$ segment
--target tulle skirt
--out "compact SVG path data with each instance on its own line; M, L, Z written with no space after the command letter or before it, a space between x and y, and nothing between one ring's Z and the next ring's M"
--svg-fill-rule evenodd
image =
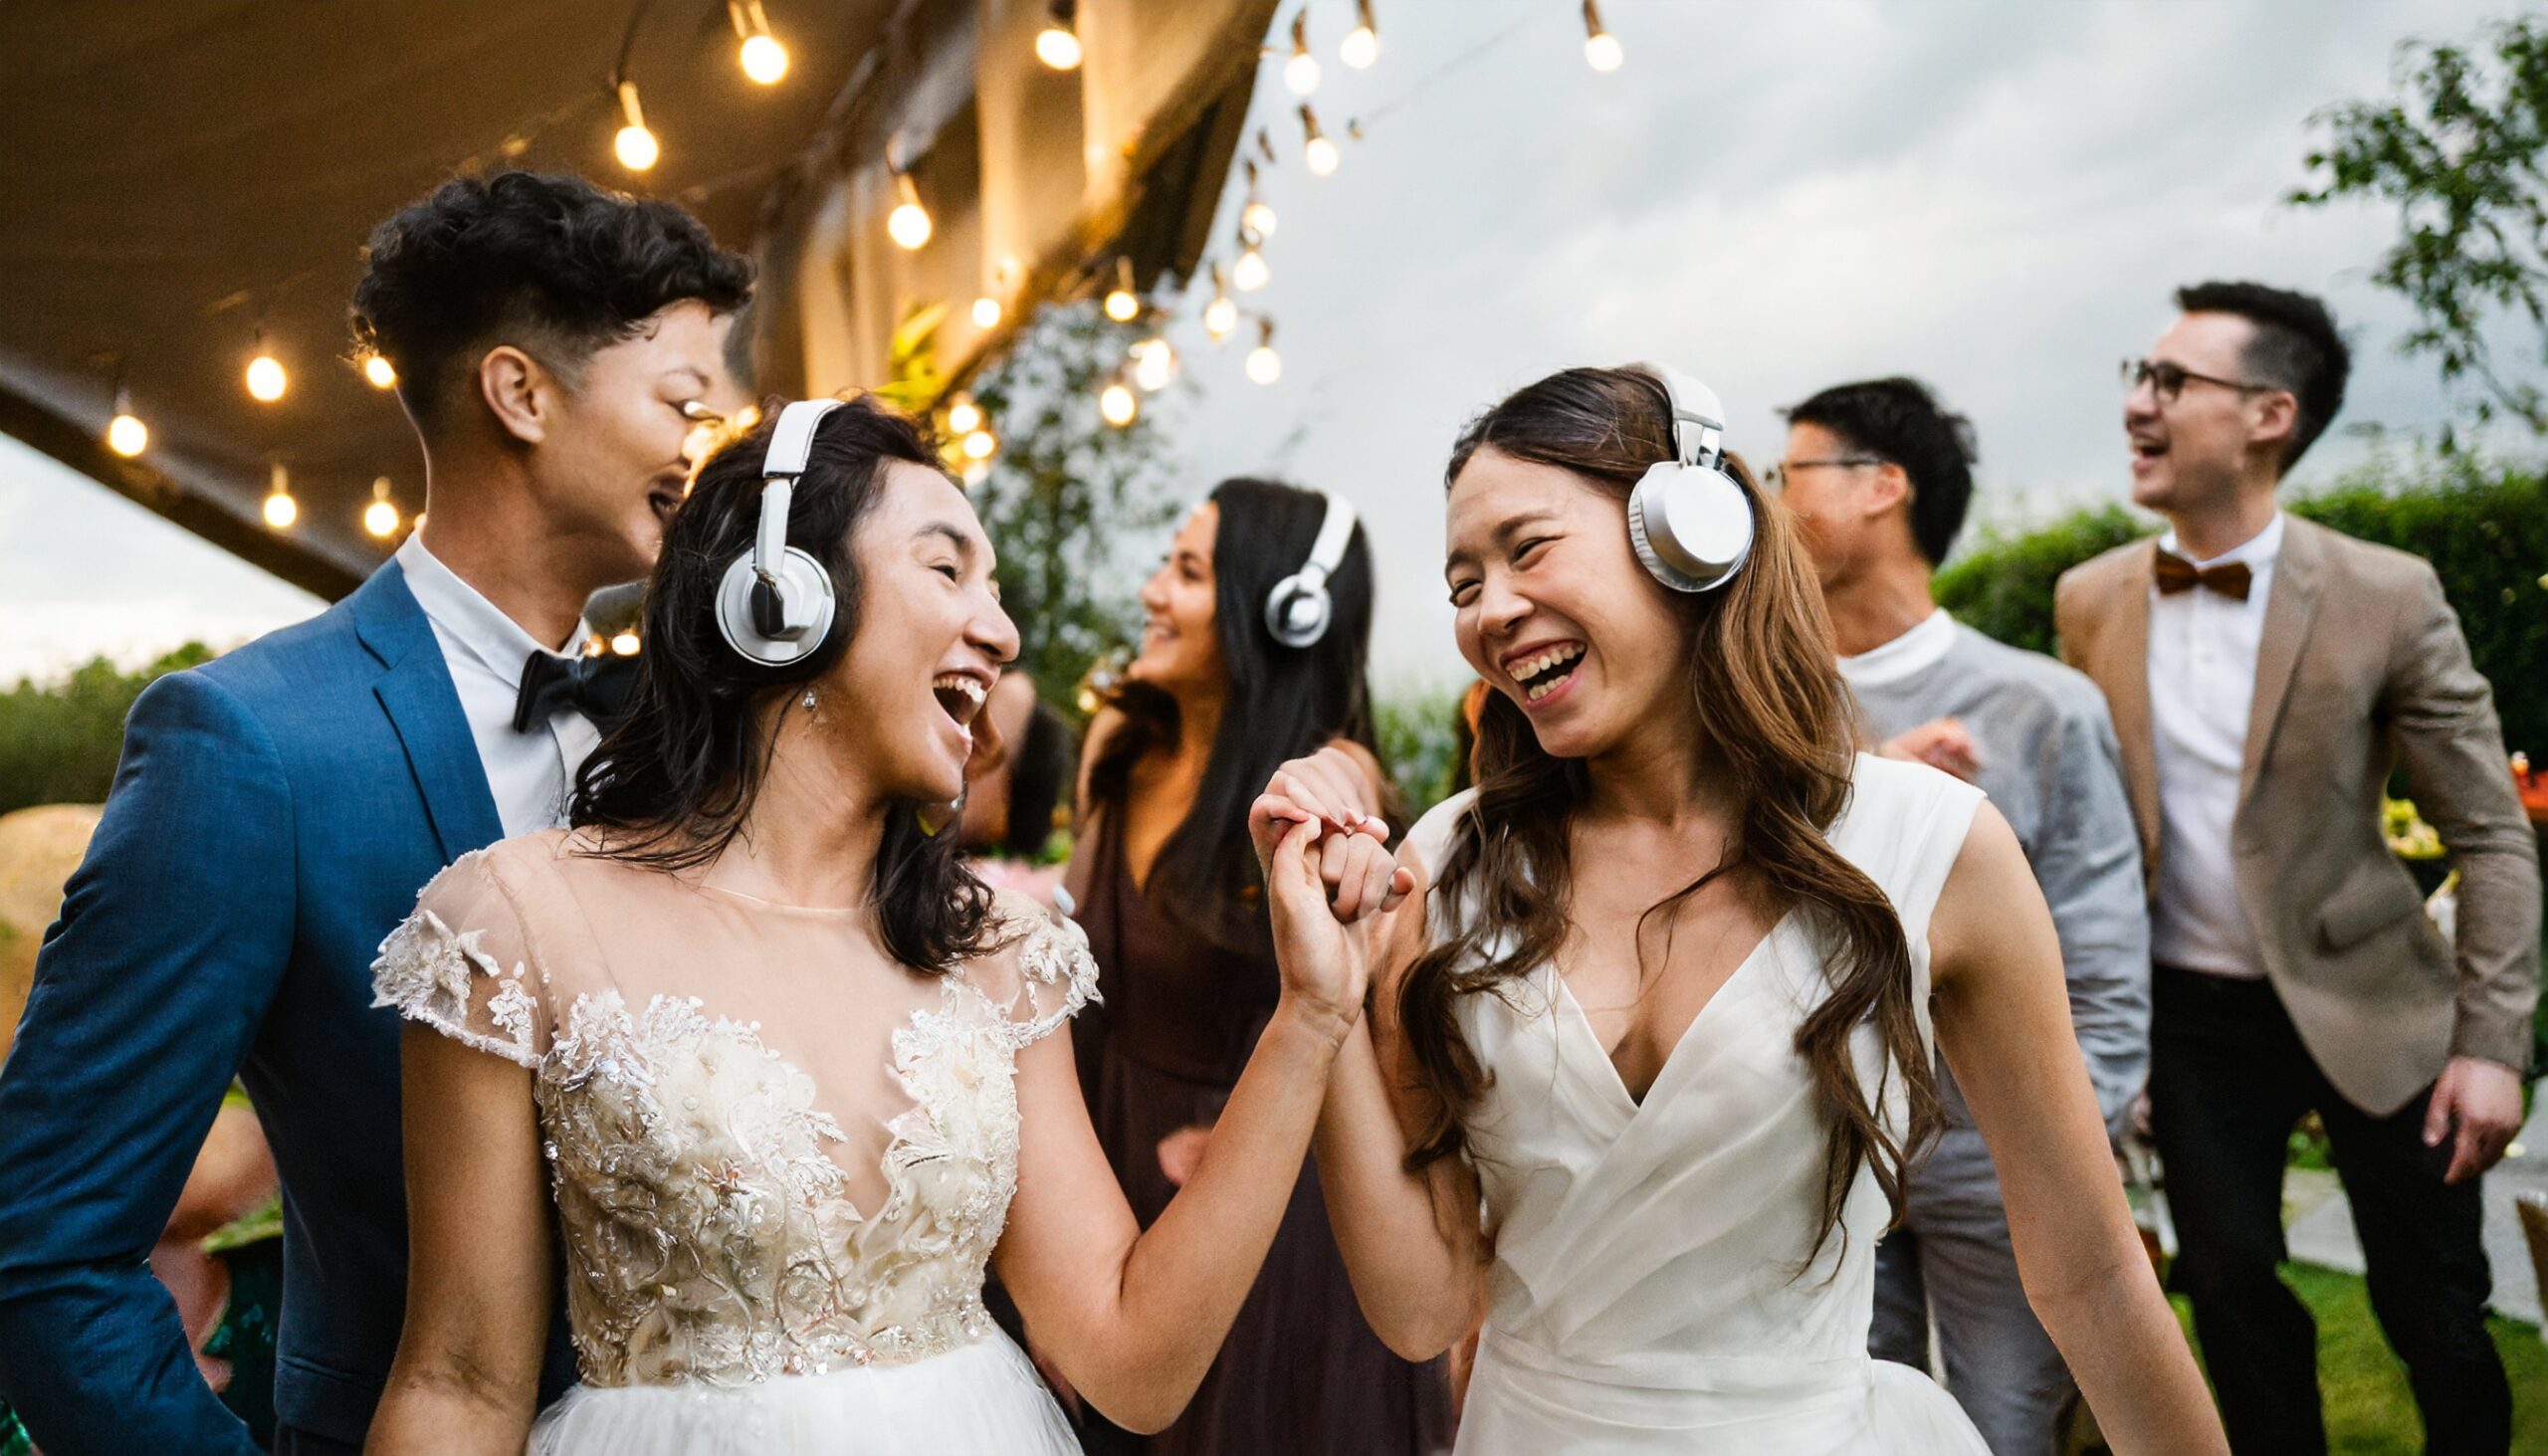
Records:
M699 1384L574 1387L538 1418L529 1446L530 1456L1076 1456L1081 1449L1063 1413L1025 1355L1006 1336L995 1332L950 1352L905 1364L851 1366L817 1374L777 1376L746 1387L717 1387Z

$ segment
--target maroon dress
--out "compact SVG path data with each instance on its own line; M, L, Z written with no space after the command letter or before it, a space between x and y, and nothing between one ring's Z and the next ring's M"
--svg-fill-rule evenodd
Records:
M1147 1450L1160 1456L1300 1456L1304 1453L1391 1456L1446 1450L1453 1427L1443 1361L1410 1363L1387 1351L1359 1312L1313 1166L1305 1164L1261 1272L1192 1403L1169 1429L1146 1441L1110 1429L1086 1432L1092 1452ZM1270 948L1233 952L1159 912L1129 874L1113 813L1100 813L1087 851L1095 857L1077 913L1099 967L1103 1010L1074 1022L1073 1035L1095 1128L1135 1213L1147 1228L1176 1191L1158 1164L1159 1142L1180 1129L1215 1122L1279 996L1279 973Z

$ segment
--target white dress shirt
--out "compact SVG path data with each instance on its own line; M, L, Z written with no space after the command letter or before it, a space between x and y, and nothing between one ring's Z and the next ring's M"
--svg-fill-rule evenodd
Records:
M548 649L431 554L419 533L411 533L395 554L409 588L430 622L467 720L507 838L564 825L567 798L574 774L599 739L599 730L578 711L563 708L530 730L516 733L513 723L524 668L532 654L543 651L573 656L590 632L581 621L563 645Z
M2161 816L2158 889L2152 920L2152 956L2155 963L2239 978L2260 978L2263 972L2253 934L2238 899L2231 845L2263 624L2285 520L2278 510L2260 532L2226 554L2194 563L2199 570L2241 561L2250 571L2250 589L2243 603L2203 586L2171 595L2151 588L2147 672ZM2161 537L2160 548L2184 555L2173 528Z
M1837 657L1838 674L1854 690L1883 686L1906 680L1929 670L1943 660L1956 641L1957 624L1950 614L1940 607L1891 640L1858 655Z

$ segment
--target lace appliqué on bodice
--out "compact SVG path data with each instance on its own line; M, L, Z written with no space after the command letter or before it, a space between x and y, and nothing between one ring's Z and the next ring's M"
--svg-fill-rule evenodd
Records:
M909 1361L946 1352L992 1329L979 1294L1014 1189L1019 1128L1013 1057L1094 998L1096 971L1078 927L1056 924L1030 903L1001 898L997 939L1013 941L1019 974L1013 998L990 995L963 965L943 976L937 997L891 1034L893 1071L913 1104L889 1121L882 1203L862 1211L846 1195L849 1176L826 1148L844 1142L841 1126L817 1107L813 1081L762 1042L757 1026L711 1015L699 998L655 995L633 1011L615 989L582 993L558 1011L556 1036L543 1055L531 1050L529 1016L497 1005L529 994L521 966L509 972L425 910L390 936L374 968L379 1003L534 1070L534 1092L568 1265L568 1312L584 1383L597 1386L695 1381L728 1386L852 1363ZM472 984L472 972L494 978L493 995Z

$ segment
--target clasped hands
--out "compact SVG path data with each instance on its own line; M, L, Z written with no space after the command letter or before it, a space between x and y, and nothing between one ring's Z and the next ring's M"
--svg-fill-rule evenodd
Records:
M1372 968L1367 928L1374 917L1395 910L1417 886L1414 873L1396 864L1386 846L1387 825L1376 815L1366 770L1344 750L1332 746L1283 764L1250 808L1249 829L1265 884L1285 996L1331 1018L1341 1038L1361 1014Z

